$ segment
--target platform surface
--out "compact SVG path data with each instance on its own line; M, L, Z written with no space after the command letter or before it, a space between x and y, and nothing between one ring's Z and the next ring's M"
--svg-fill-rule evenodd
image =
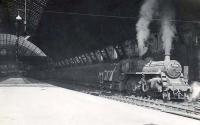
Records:
M183 117L157 111L133 105L106 99L103 98L85 94L78 92L58 87L49 85L47 83L43 83L36 80L30 80L19 78L14 78L10 79L1 80L0 84L8 84L10 83L21 84L22 82L27 83L35 82L34 85L38 82L38 86L31 86L27 87L19 86L10 86L0 87L0 125L200 125L200 121ZM40 86L40 84L47 84L47 86Z

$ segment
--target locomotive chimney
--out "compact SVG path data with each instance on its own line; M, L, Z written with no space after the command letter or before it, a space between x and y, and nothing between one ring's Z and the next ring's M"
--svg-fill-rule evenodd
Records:
M167 62L170 61L170 54L165 54L165 60L163 61Z

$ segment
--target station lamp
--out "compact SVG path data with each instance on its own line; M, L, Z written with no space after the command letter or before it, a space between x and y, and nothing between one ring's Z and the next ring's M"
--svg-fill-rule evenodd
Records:
M19 12L18 15L16 18L17 21L21 21L22 19L20 15L19 16Z

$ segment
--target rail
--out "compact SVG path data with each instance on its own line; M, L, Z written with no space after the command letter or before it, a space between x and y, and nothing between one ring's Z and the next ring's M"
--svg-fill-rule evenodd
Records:
M138 97L132 96L108 96L101 94L99 96L110 99L126 103L133 104L135 105L149 108L162 111L163 112L165 112L182 116L195 119L200 120L200 109L199 111L196 107L196 105L182 105L179 103L171 103L173 102L166 103L160 100L155 100L147 98Z

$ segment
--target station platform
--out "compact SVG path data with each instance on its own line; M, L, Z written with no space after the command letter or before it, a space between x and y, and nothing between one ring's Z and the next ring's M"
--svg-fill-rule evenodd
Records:
M128 104L90 95L67 89L55 86L48 83L42 82L36 80L24 78L8 78L0 81L0 125L171 125L200 125L200 121L171 114L166 113L150 109ZM31 86L27 86L24 84L34 84Z

